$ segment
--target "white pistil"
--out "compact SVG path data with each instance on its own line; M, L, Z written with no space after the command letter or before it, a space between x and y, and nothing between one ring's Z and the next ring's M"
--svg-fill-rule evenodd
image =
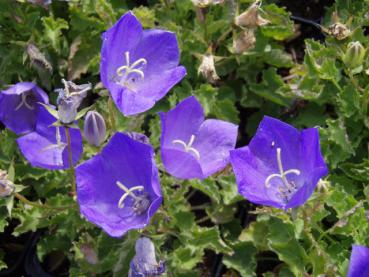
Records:
M290 169L286 171L284 171L281 158L281 148L277 148L277 161L279 172L279 174L272 174L267 177L265 181L265 185L266 187L270 187L270 183L271 179L275 178L279 178L282 179L283 182L286 189L290 189L291 186L288 181L285 175L292 174L300 175L300 170L296 169Z
M33 110L34 110L34 106L31 105L27 103L27 99L28 93L22 93L21 96L21 100L17 107L13 110L15 111L19 110L23 105L27 107L28 109Z
M135 186L128 189L126 186L121 183L122 182L117 181L116 183L118 187L125 191L125 192L120 199L118 203L118 207L121 208L125 207L124 206L124 203L123 203L128 196L131 196L134 200L139 201L141 197L137 197L134 193L134 191L143 191L145 187L141 186Z
M130 56L128 50L125 54L126 64L120 67L116 70L116 74L120 77L122 77L126 80L129 74L134 73L135 73L139 75L141 79L144 79L144 73L142 69L141 68L147 64L147 60L143 58L141 58L135 61L134 63L130 64Z
M200 159L200 153L196 149L192 147L192 143L193 144L195 139L195 135L191 135L190 140L187 145L184 141L180 140L173 140L172 143L175 144L179 144L183 146L185 151L187 152L191 152L195 155L198 160Z
M67 145L67 144L61 141L60 128L61 127L56 127L56 144L52 144L43 148L41 151L44 151L42 152L52 149L58 149L63 150Z

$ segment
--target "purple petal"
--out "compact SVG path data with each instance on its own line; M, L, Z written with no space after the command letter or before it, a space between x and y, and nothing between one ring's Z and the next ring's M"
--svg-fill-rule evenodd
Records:
M52 170L65 169L69 169L69 163L67 143L64 127L59 127L61 139L64 147L55 147L57 143L56 134L56 127L51 126L52 123L56 121L42 106L38 116L36 131L32 132L17 139L17 142L20 149L25 158L35 167L39 167ZM79 129L70 128L70 132L72 145L72 154L73 164L77 163L82 153L82 137Z
M33 83L29 82L22 82L14 85L8 89L1 92L0 95L0 119L4 124L8 128L17 134L22 134L33 131L35 127L38 111L37 107L39 102L45 103L49 102L47 94L40 88ZM26 98L22 104L22 95Z
M127 116L132 115L146 111L153 107L157 101L164 97L172 87L176 84L186 75L186 71L184 67L180 66L167 70L160 72L158 72L157 75L152 75L145 77L145 82L141 82L137 87L132 86L132 89L123 89L119 88L116 90L111 90L111 92L116 104L123 114Z
M175 149L181 150L181 147L173 143L173 140L181 140L187 143L190 139L192 135L197 134L200 127L204 120L204 113L203 109L198 101L194 96L190 96L182 101L173 109L166 113L160 113L161 121L162 125L161 146L162 148Z
M320 150L319 137L318 129L315 128L306 129L301 132L301 145L300 163L299 167L301 171L301 177L306 180L299 190L297 191L286 206L286 208L293 208L301 205L306 202L316 188L317 184L321 178L328 174L328 169L325 163L322 155Z
M112 79L116 74L116 70L120 67L125 60L125 52L130 51L135 47L141 38L142 34L142 28L141 24L137 19L132 12L129 11L122 16L110 29L103 34L103 42L101 52L101 57L100 72L102 81L105 87L109 89L113 83Z
M236 144L238 130L238 126L221 120L209 119L203 122L198 132L198 136L193 145L193 147L199 151L200 155L200 162L204 177L206 177L224 168L228 164L229 160L229 151L234 149Z
M350 259L349 269L348 272L347 277L369 277L369 248L361 245L353 245L352 247L352 251Z
M137 141L122 133L116 133L104 148L101 153L78 166L76 170L77 182L77 190L78 200L82 214L90 221L101 227L110 235L118 238L131 229L136 229L145 227L149 222L152 216L160 206L162 200L158 176L158 172L153 160L154 153L151 146ZM143 186L151 202L150 206L147 211L141 214L134 213L131 206L133 201L129 196L126 200L126 205L122 208L117 207L119 200L125 192L116 185L117 180L129 188L136 186Z
M132 54L133 60L137 60L141 58L145 58L147 60L147 64L145 70L145 78L150 76L154 76L163 71L177 67L179 60L179 50L177 41L175 33L163 30L154 29L152 30L144 30L140 42L137 46L137 48L133 49Z
M199 161L192 155L183 151L174 149L169 149L161 148L161 157L166 170L170 174L175 177L181 179L188 179L197 178L202 179L204 178Z
M278 171L275 148L281 148L282 152L282 159L285 169L295 168L298 164L299 158L298 154L300 148L299 131L290 125L277 119L266 116L265 115L259 126L255 135L252 139L249 145L250 149L255 156L260 157L267 163L274 165L272 171Z
M265 181L266 177L264 172L268 170L267 166L253 154L248 146L230 151L230 159L236 179L238 186L239 193L245 197L245 198L254 203L267 205L279 208L284 208L280 201L276 196L276 192L274 187L267 188L265 185Z

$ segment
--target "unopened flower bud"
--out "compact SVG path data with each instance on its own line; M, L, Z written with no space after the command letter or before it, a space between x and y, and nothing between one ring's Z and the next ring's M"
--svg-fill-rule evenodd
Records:
M203 56L202 61L198 69L198 74L201 74L208 82L213 84L214 83L219 80L219 76L217 75L214 63L214 59L213 55L208 54Z
M135 250L135 255L130 264L130 269L127 277L146 276L161 276L165 271L165 264L161 261L158 263L156 259L155 249L154 245L150 239L145 237L141 237L136 241Z
M250 49L254 48L255 46L256 40L254 32L254 29L245 29L233 43L233 46L235 54L241 54L245 52Z
M334 37L339 40L342 40L346 38L350 35L351 32L349 28L345 25L341 23L337 22L328 27L327 31L326 32Z
M87 91L91 89L91 84L77 85L70 81L63 80L65 87L64 89L60 89L56 90L59 94L57 100L59 121L64 124L69 124L73 122L76 118L77 114L77 110L79 107L82 101L87 95Z
M362 65L365 57L366 50L363 46L359 41L355 41L357 42L350 42L348 45L346 52L343 57L343 61L348 68L352 68L353 69L358 67Z
M86 139L91 145L98 146L105 140L106 132L106 127L104 119L98 112L94 111L89 111L86 116L85 119L84 128L84 132Z
M258 0L253 3L247 10L235 18L235 24L241 27L256 27L265 25L269 23L269 21L261 17L259 14L260 1Z
M0 197L3 198L9 196L14 192L15 188L14 184L8 179L8 176L6 171L2 170L0 170Z

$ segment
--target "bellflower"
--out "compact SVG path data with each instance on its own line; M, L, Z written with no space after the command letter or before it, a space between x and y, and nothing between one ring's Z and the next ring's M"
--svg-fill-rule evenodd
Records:
M82 101L87 95L87 91L91 89L91 84L77 85L70 81L62 80L64 84L65 88L56 90L59 94L57 99L58 111L58 118L61 123L65 124L69 124L76 120L77 113L77 109L78 109Z
M136 241L135 250L135 255L130 264L130 269L128 275L128 277L160 276L165 272L165 267L164 263L160 261L159 264L156 259L155 247L151 240L145 237L141 237Z
M109 90L114 101L117 106L124 115L132 115L146 111L155 105L155 102L164 97L171 88L185 76L186 72L185 67L179 66L179 53L178 44L174 33L157 29L147 30L143 30L141 24L133 14L132 12L126 12L119 20L116 24L103 34L103 43L101 53L101 62L100 67L101 79L105 87Z
M35 84L31 82L21 82L12 86L6 90L0 92L0 121L8 128L18 135L33 131L35 127L38 111L37 107L39 102L47 104L49 101L47 94Z
M81 213L91 222L99 226L111 236L115 237L119 237L125 234L128 230L143 228L149 223L150 219L160 206L162 201L158 174L158 170L154 162L154 150L150 145L137 141L122 133L116 133L104 148L101 153L78 166L76 170L77 184L77 197L80 207Z
M349 269L348 272L347 277L369 277L369 248L364 246L358 245L353 245L352 247L352 251L350 259Z
M58 126L56 127L51 125L55 122L55 118L43 107L39 107L40 111L37 120L35 131L25 135L17 139L17 142L22 153L32 166L39 167L52 170L65 169L69 168L68 153L67 141L65 131L65 127ZM82 137L79 129L70 128L71 142L73 164L77 163L82 153Z
M166 113L160 113L162 126L161 145L161 154L164 166L169 173L177 178L186 179L197 178L202 179L224 168L229 163L229 151L235 148L238 127L231 123L219 120L211 119L205 120L203 108L195 97L191 96L182 101L173 109Z
M293 208L305 203L314 190L320 178L326 175L328 171L320 150L318 128L311 128L300 131L289 125L279 120L265 116L260 124L256 133L248 146L231 151L231 161L238 185L239 193L252 202L257 204L261 204L283 209Z

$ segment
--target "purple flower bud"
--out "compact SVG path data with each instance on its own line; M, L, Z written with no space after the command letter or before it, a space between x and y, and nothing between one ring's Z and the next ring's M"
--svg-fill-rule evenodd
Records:
M3 170L0 170L0 197L2 198L7 197L13 193L15 189L15 187L14 185L8 178L7 172Z
M158 276L162 275L165 271L165 264L161 261L158 263L156 259L155 249L154 245L150 239L146 237L140 237L136 242L135 249L136 253L130 264L130 270L128 276L131 277L153 276Z
M84 132L86 139L91 145L98 146L105 140L106 132L106 127L104 119L98 112L94 111L89 111L85 117Z
M58 111L59 121L64 124L69 124L74 121L77 115L77 111L82 101L87 95L87 91L91 89L91 84L77 85L70 81L62 80L64 84L65 88L56 90L59 94L57 99Z

